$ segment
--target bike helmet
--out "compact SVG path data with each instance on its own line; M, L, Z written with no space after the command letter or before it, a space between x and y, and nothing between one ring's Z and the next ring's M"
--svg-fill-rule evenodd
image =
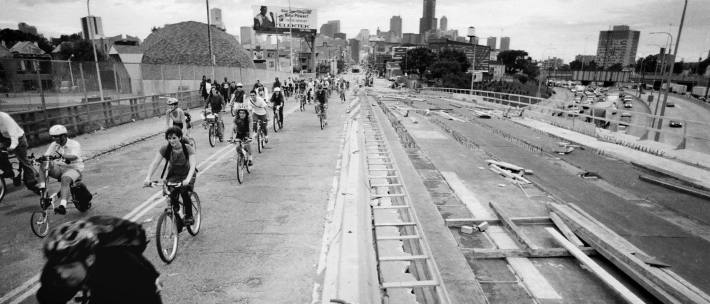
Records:
M281 90L281 88L279 87L277 87L272 90L275 92L280 92Z
M239 87L243 87L243 84L241 83L237 83L236 86Z
M67 133L67 129L62 125L58 125L60 124L52 126L49 130L49 135L52 136L66 135Z
M167 104L170 105L175 105L179 103L178 99L171 97L167 99Z
M43 247L44 254L50 264L58 265L81 261L93 253L99 241L93 224L84 220L78 220L65 223L54 229L48 236Z

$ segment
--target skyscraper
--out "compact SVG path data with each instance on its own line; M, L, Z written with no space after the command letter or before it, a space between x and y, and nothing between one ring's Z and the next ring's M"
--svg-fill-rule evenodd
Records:
M101 17L93 16L88 16L86 17L82 17L81 20L82 28L84 39L89 40L97 39L103 37L103 31Z
M440 30L444 32L447 31L448 21L447 17L446 16L442 16L442 18L440 20Z
M349 39L350 51L351 57L352 55L352 59L355 63L359 63L360 51L360 41L356 39Z
M397 38L402 38L402 20L400 16L392 16L390 20L390 34Z
M333 34L342 32L340 30L340 20L331 20L327 23L331 25L331 30L333 30Z
M244 45L250 45L255 43L255 33L252 27L253 26L244 26L240 27L240 32L241 44Z
M628 25L615 25L611 31L600 31L597 52L597 62L600 66L607 67L619 63L623 66L627 66L634 63L638 46L640 33L639 31L631 31Z
M331 20L321 26L320 31L321 34L329 37L334 38L336 33L340 33L340 20Z
M223 22L221 9L217 8L214 8L210 9L210 24L222 30L226 30L226 29Z
M422 37L425 33L431 30L436 30L437 26L437 18L435 18L435 12L436 0L423 0L423 16L420 20L420 28L419 32Z
M488 37L487 40L487 46L491 49L493 50L496 49L496 43L497 41L496 37Z
M500 51L510 50L510 37L501 37L500 42Z
M356 38L358 40L361 42L361 45L365 45L365 46L369 44L369 40L370 32L368 29L361 29L359 33Z

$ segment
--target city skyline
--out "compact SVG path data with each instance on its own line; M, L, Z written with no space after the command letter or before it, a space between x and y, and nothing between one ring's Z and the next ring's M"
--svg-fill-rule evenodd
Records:
M558 2L548 5L541 5L521 0L483 1L472 3L462 3L438 0L436 4L436 19L447 15L449 29L465 33L468 26L475 26L480 37L509 37L516 42L511 49L524 49L534 58L557 56L571 62L577 54L594 54L598 40L598 33L619 24L625 24L641 32L637 57L658 53L656 45L666 43L666 35L649 35L655 31L669 32L676 37L683 1L657 0L650 1L632 0L623 2L603 0L592 3L581 1ZM203 2L196 3L179 0L126 3L115 0L92 3L91 13L102 18L106 36L125 34L146 38L153 26L161 27L167 24L190 20L206 22L206 14ZM403 1L381 3L373 1L351 2L328 2L321 0L292 1L293 7L310 7L318 9L318 25L331 20L341 20L341 31L352 37L356 36L360 29L367 28L373 33L378 25L381 29L388 28L390 18L394 15L402 16L402 33L418 33L423 1L417 1L416 5L403 5ZM7 4L0 16L0 27L16 29L18 23L23 22L36 27L39 32L49 37L80 32L80 18L86 16L86 2L75 0L6 0ZM706 56L710 47L710 34L704 30L710 27L710 4L691 0L688 7L678 58L690 62ZM234 3L224 0L211 0L210 6L222 9L224 22L230 34L239 34L238 29L251 21L251 10L233 10ZM257 2L238 1L237 6L252 6ZM283 1L276 1L272 5L284 5ZM515 16L515 18L503 18L499 16ZM580 18L579 12L584 12L584 18ZM468 24L472 19L476 21L472 24Z

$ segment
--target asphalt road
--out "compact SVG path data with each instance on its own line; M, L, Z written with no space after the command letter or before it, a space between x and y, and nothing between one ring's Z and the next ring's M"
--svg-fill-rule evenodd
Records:
M710 214L706 207L707 201L639 181L639 173L649 174L622 162L599 156L591 151L577 151L565 156L538 154L510 143L500 136L489 131L490 126L539 146L548 152L554 151L557 140L506 120L492 119L479 119L475 123L444 120L448 127L460 132L476 143L482 150L501 160L534 170L535 174L530 179L554 196L565 201L575 203L649 254L672 265L672 269L705 292L710 292L710 280L706 275L709 271L707 251L710 246L707 233L710 222ZM429 104L414 103L422 107L450 107L456 112L468 110L452 107L441 100L429 99ZM603 176L601 181L586 181L575 175L584 171L593 171Z
M710 153L710 137L707 124L710 116L710 108L706 105L702 105L675 94L669 94L668 101L674 103L675 107L666 107L665 114L663 121L662 130L669 133L662 134L660 140L665 143L676 146L680 143L685 129L689 138L687 141L687 149L705 153ZM672 128L668 125L671 120L679 121L684 124L682 128ZM654 102L651 103L651 109L654 109L658 100L658 94L654 91ZM641 96L645 100L649 94L647 93ZM705 125L696 124L691 122L704 122ZM663 94L660 99L663 100Z
M329 125L322 131L312 105L304 112L297 111L295 102L287 101L284 129L275 135L270 128L268 144L263 154L258 154L254 145L254 165L244 184L238 184L235 174L234 147L227 143L220 143L214 148L208 146L206 131L197 125L192 134L198 141L197 158L200 170L195 191L200 195L203 211L203 224L199 235L193 237L184 232L180 234L179 251L175 261L167 266L158 257L153 240L144 253L162 275L165 286L163 297L165 303L303 303L311 301L323 234L323 220L332 183L345 119L346 105L335 101L338 96L332 96L329 111ZM160 135L86 162L85 183L95 195L92 209L84 215L70 207L66 216L54 216L52 225L90 215L112 215L120 217L131 214L131 219L142 222L152 240L157 218L165 206L164 202L149 200L159 189L141 188L147 167L159 147L167 143ZM38 198L26 191L13 191L4 199L0 209L3 233L0 237L0 261L3 276L0 280L0 296L26 282L39 272L43 263L41 249L42 240L33 235L28 224L31 212L38 209ZM23 303L35 303L32 294ZM54 182L49 189L59 187ZM226 130L232 130L230 121Z

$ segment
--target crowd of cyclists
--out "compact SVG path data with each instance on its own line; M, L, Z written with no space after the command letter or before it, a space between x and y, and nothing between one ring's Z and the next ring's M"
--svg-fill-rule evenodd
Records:
M37 294L38 303L68 303L79 291L85 296L90 295L92 303L161 303L159 276L154 267L142 254L147 242L144 230L140 224L109 216L96 216L85 219L67 222L53 229L45 239L43 251L47 261L40 277L41 287ZM342 103L351 84L345 79L328 76L317 79L287 79L281 82L277 77L269 89L258 80L246 93L244 84L226 79L220 84L203 76L199 91L204 103L203 115L210 114L216 115L219 141L224 141L223 112L231 113L234 126L228 141L242 140L248 155L248 166L253 165L253 157L248 143L260 124L268 143L267 114L269 110L283 127L283 107L289 98L307 105L314 102L316 113L325 117L329 97L336 91ZM37 169L27 155L27 142L22 129L7 113L0 112L0 168L4 177L18 181L22 175L28 189L37 193L46 189L47 177L53 177L62 183L58 196L59 204L54 213L65 214L71 186L81 179L84 168L80 143L68 137L68 130L62 125L55 125L48 129L52 142L43 156L52 158L48 170ZM192 118L188 112L180 108L178 98L168 98L165 120L166 131L164 135L167 142L156 151L145 178L143 186L151 186L151 178L164 159L165 163L161 176L166 182L180 183L179 190L171 194L181 198L185 207L185 216L181 225L188 226L193 223L190 193L194 189L197 173L195 151L195 142L190 133ZM16 176L8 158L8 151L15 154L20 164L21 173ZM114 284L119 279L123 284ZM45 170L49 176L42 176Z

